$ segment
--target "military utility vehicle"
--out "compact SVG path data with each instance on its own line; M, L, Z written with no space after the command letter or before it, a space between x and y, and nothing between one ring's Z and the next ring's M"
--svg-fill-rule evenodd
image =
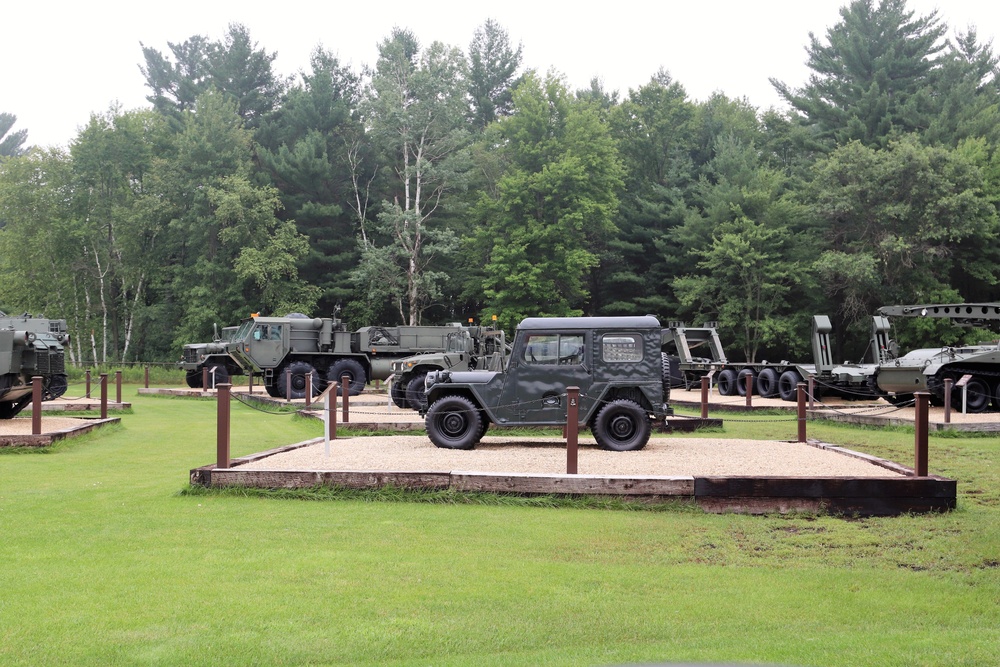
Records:
M64 394L67 388L64 347L70 341L65 320L52 320L41 317L33 317L27 314L11 318L0 311L0 418L7 419L14 417L32 401L32 376L42 376L43 400L51 400Z
M491 424L500 427L558 425L567 423L567 387L579 387L579 424L589 426L601 448L618 451L639 450L647 444L653 420L664 420L669 413L669 377L662 348L662 329L655 316L627 317L527 318L518 325L505 370L435 371L428 373L425 387L427 407L422 409L429 437L438 448L469 449L479 442Z
M441 352L426 353L392 361L391 398L398 407L420 410L424 402L424 386L427 373L438 370L466 371L471 370L481 370L502 371L508 350L504 332L491 327L470 326L447 334L447 349Z
M307 377L312 374L312 396L320 394L329 381L340 381L344 375L350 378L349 394L355 395L361 392L369 381L375 379L385 380L392 373L391 362L396 359L446 349L447 335L461 328L459 324L444 326L428 326L364 327L350 333L339 318L310 318L304 315L293 314L285 317L268 317L252 316L241 323L229 346L229 353L246 372L262 375L264 388L272 397L289 398L304 398L307 391Z
M1000 340L971 345L953 346L913 350L898 358L888 359L879 365L873 377L873 384L878 392L896 404L912 400L914 391L929 391L933 403L940 405L944 404L945 379L953 379L952 405L961 405L964 393L967 411L980 412L987 410L992 402L994 409L1000 410ZM950 319L957 326L982 328L996 332L1000 331L1000 303L974 303L970 304L943 304L887 306L878 309L880 315L895 317L921 317Z
M185 345L182 352L182 358L178 363L178 367L185 371L185 379L188 386L192 388L201 388L203 383L203 369L208 369L209 386L214 387L219 384L229 383L231 376L244 375L244 370L229 354L229 344L238 327L223 327L221 337L217 334L211 343L198 343Z
M877 394L870 385L869 379L892 344L889 338L890 322L885 317L875 316L872 321L871 346L874 363L857 363L845 362L838 364L833 363L830 336L833 326L826 315L815 315L813 319L812 343L814 363L810 364L786 361L774 362L727 362L716 376L718 392L724 396L745 396L747 390L746 377L751 377L750 392L766 398L779 397L787 402L796 400L797 384L811 376L815 378L814 396L830 395L837 396L850 400L861 400L877 398Z

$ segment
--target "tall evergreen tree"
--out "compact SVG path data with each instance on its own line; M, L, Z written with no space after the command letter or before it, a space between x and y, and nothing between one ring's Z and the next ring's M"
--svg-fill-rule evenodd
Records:
M517 85L517 73L522 60L522 45L512 46L508 32L496 21L488 18L475 32L469 47L469 92L471 99L474 126L481 130L498 118L509 114L512 107L512 91Z
M15 131L11 131L17 120L15 115L5 112L0 112L0 158L14 156L22 154L24 150L23 146L27 138L27 129L22 129Z

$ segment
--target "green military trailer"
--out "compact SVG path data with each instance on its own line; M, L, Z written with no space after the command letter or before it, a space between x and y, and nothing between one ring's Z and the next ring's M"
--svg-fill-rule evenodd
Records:
M10 419L20 412L32 401L32 377L42 377L43 400L52 400L64 394L67 388L64 345L69 343L66 321L48 319L40 316L34 317L26 313L20 316L11 317L0 311L0 419Z
M293 314L285 317L268 317L254 316L242 322L228 347L230 356L249 374L261 375L265 389L271 397L290 398L303 398L310 389L313 396L319 395L329 382L349 378L351 395L358 395L370 380L386 380L391 374L394 360L422 353L446 350L448 335L462 328L459 324L440 326L370 326L349 332L339 318L310 318L304 315Z
M439 370L465 371L470 370L503 370L508 351L504 331L495 328L470 325L447 335L447 347L444 351L425 353L393 361L390 393L393 403L399 407L420 410L424 402L424 389L426 374Z
M222 335L216 335L211 343L197 343L185 345L182 351L182 358L178 363L178 367L185 371L185 381L190 388L202 388L204 381L204 371L208 369L208 379L209 387L214 387L219 384L229 382L232 376L244 375L244 370L229 353L229 346L238 326L222 327Z
M434 371L426 377L426 407L422 409L429 437L438 448L469 449L479 442L491 424L498 427L537 426L561 426L567 422L568 387L579 387L578 424L590 427L600 447L616 451L639 450L647 444L654 421L664 421L671 411L668 405L670 385L669 368L662 347L662 328L654 316L628 317L526 318L517 326L508 362L504 370Z

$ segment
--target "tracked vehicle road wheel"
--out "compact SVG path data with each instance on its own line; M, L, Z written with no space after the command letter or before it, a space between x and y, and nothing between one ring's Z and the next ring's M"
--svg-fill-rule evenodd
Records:
M733 396L737 394L736 382L737 378L735 371L728 369L724 369L719 375L717 381L717 387L720 395L727 396Z
M647 443L651 432L651 424L647 412L635 402L625 399L617 399L610 402L601 409L594 420L592 431L599 446L604 449L614 451L633 451L642 449Z
M429 407L425 419L425 425L429 438L436 447L449 449L472 449L485 431L482 424L482 419L479 409L468 399L462 396L447 396L437 400Z

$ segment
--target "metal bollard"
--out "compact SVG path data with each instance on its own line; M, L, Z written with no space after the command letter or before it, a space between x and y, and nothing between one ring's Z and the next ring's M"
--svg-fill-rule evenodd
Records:
M86 380L85 389L85 397L90 400L91 396L91 370L87 368L85 376Z
M121 408L122 400L122 373L120 370L115 372L116 380L116 404Z
M209 382L208 367L203 365L202 370L202 392L208 391L209 387Z
M815 380L814 375L810 374L808 378L808 406L810 410L814 409Z
M230 468L231 422L230 405L230 393L232 385L228 383L222 383L217 386L217 468Z
M803 443L807 442L806 423L806 394L807 384L800 382L797 385L797 408L798 430L798 442Z
M330 383L331 387L327 395L326 404L326 410L328 414L327 427L327 438L330 440L335 440L337 436L336 433L337 422L336 407L336 402L338 383L334 381Z
M312 393L312 385L313 374L311 371L306 374L305 402L305 408L309 409L311 405Z
M100 403L101 407L100 409L101 419L107 419L108 415L108 388L107 386L108 376L107 372L100 374Z
M42 400L42 382L43 378L40 376L32 376L32 435L41 435L41 416L42 410L41 406Z
M746 407L752 407L752 389L753 385L754 377L752 373L747 373L745 377L745 385L746 389L745 402Z
M566 422L567 458L567 474L577 474L578 470L578 438L579 404L579 387L572 386L567 388L567 415Z
M915 455L914 470L916 475L923 477L928 475L928 422L930 393L917 391L914 395L915 401Z
M149 366L147 365L144 369L144 388L148 389L149 387Z
M342 420L345 424L349 422L349 391L351 380L348 375L343 375L341 379L341 386L343 402L342 403Z

